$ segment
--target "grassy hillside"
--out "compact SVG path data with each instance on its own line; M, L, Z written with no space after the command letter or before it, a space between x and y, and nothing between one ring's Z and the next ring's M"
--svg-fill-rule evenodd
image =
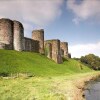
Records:
M10 50L0 50L0 72L1 76L3 74L20 73L30 73L36 76L53 76L62 75L71 74L85 72L92 71L86 66L85 66L78 62L74 60L70 59L67 61L66 59L63 64L57 64L53 61L49 59L43 55L37 54L38 53L25 52L21 52ZM83 69L79 68L82 67Z

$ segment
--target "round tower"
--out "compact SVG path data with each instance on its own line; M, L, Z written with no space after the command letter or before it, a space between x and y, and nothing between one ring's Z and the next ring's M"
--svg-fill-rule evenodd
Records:
M33 30L32 33L32 39L35 40L39 41L39 53L44 54L44 30L42 29L38 30Z
M68 43L66 42L61 42L60 45L61 48L64 52L64 57L67 58L68 58Z
M14 19L13 24L13 29L14 37L13 35L14 39L13 41L14 43L14 50L21 51L23 50L23 45L24 33L24 29L22 24L18 21L15 21Z
M13 21L9 19L2 18L1 20L0 18L0 42L6 44L7 46L6 50L7 49L13 49Z

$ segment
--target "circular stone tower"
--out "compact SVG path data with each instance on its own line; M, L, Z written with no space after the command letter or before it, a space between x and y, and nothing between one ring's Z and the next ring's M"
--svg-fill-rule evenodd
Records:
M24 30L23 25L19 22L14 20L13 23L13 29L14 37L13 35L14 39L13 42L14 40L14 50L21 51L23 50L23 44L24 34Z
M13 21L12 21L9 19L2 18L1 20L0 18L0 42L6 44L6 49L13 49Z
M44 30L42 29L38 30L33 30L32 33L32 39L35 40L39 41L39 53L44 54Z

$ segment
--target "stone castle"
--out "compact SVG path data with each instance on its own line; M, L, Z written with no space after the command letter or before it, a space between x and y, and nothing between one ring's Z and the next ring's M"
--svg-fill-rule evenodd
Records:
M14 50L19 51L25 51L36 52L42 54L44 54L49 58L53 60L57 63L59 63L59 64L63 62L63 57L66 58L71 58L71 54L68 53L68 43L66 42L60 42L60 40L56 39L48 40L44 41L44 31L43 29L37 30L33 30L32 33L32 39L25 37L24 36L24 30L23 26L20 22L15 20L13 21L9 19L2 18L1 20L0 18L0 49Z

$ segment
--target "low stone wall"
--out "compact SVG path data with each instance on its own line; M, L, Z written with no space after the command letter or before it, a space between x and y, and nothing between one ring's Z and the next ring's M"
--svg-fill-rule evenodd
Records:
M39 53L39 41L34 40L29 38L24 37L24 51L31 51Z

